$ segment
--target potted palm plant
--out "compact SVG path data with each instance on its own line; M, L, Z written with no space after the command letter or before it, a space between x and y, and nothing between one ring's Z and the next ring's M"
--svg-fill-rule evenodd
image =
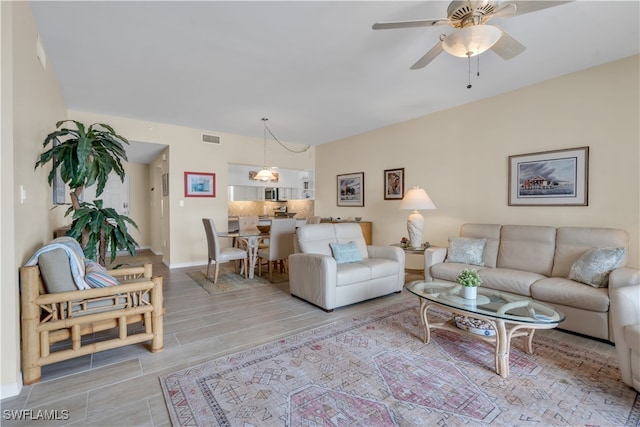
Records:
M457 276L457 281L463 288L463 297L466 299L477 299L477 287L482 283L482 279L476 270L465 269Z
M128 216L118 214L114 209L103 207L103 202L99 199L89 202L81 201L81 194L86 187L96 184L96 197L103 193L109 175L113 170L122 181L125 175L122 162L127 160L124 144L130 144L127 140L115 132L113 128L105 124L93 124L88 127L76 120L64 120L56 123L57 130L49 134L44 141L43 146L53 145L41 155L34 167L52 163L52 169L48 176L48 182L50 186L58 172L61 179L71 190L71 206L64 215L73 213L71 230L66 234L78 240L83 249L86 257L98 261L101 265L105 266L107 247L111 252L112 262L118 250L126 250L134 257L137 244L128 231L127 224L138 227ZM74 128L62 127L69 122L75 124Z

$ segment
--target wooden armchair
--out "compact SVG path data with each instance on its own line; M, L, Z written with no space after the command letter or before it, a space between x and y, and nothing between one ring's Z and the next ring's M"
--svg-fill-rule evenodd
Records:
M47 294L38 265L21 267L20 271L21 289L22 368L25 385L40 381L42 366L100 351L151 340L151 352L157 352L163 350L163 314L162 277L152 277L152 264L142 266L108 271L110 275L121 281L121 285ZM82 340L84 336L117 327L117 336L98 341ZM145 328L129 329L127 325L140 321ZM71 347L60 345L52 349L52 344L70 340Z

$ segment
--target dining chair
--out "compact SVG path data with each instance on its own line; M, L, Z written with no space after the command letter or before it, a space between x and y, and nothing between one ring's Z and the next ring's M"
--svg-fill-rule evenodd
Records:
M213 284L217 282L220 264L236 260L240 260L243 261L245 279L247 277L248 271L247 264L248 256L247 251L239 248L231 247L221 247L218 238L215 226L213 219L203 218L202 220L204 225L208 246L208 260L206 276L207 280L209 280L209 270L212 262L215 264L214 269L214 273Z
M262 276L262 269L263 261L268 263L269 281L273 283L273 270L275 261L279 261L281 266L281 270L287 271L287 264L288 256L294 252L294 236L296 228L296 219L272 219L269 237L269 247L258 249L258 274Z

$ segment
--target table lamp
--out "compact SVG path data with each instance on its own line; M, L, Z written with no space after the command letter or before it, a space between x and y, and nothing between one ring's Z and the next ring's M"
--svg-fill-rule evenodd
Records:
M409 236L409 245L413 248L420 248L422 245L422 238L424 223L424 218L419 212L419 210L436 209L435 205L428 195L425 190L416 186L410 189L405 195L398 207L399 209L410 210L414 211L409 216L407 220L407 228Z

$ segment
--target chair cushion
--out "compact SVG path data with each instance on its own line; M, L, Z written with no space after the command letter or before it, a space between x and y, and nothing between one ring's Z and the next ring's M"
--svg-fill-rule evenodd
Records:
M362 256L360 250L355 242L352 241L347 243L330 243L330 247L334 258L338 264L362 261Z
M607 287L609 274L614 269L620 267L624 258L625 250L622 246L618 248L598 248L589 250L573 263L568 278L594 287Z
M68 255L63 249L54 249L49 251L41 253L38 258L38 264L42 278L48 293L55 293L75 291L78 290L73 279L71 272Z
M457 237L451 237L446 261L444 262L462 263L481 266L484 266L483 255L486 239L484 238L477 239L473 238Z

